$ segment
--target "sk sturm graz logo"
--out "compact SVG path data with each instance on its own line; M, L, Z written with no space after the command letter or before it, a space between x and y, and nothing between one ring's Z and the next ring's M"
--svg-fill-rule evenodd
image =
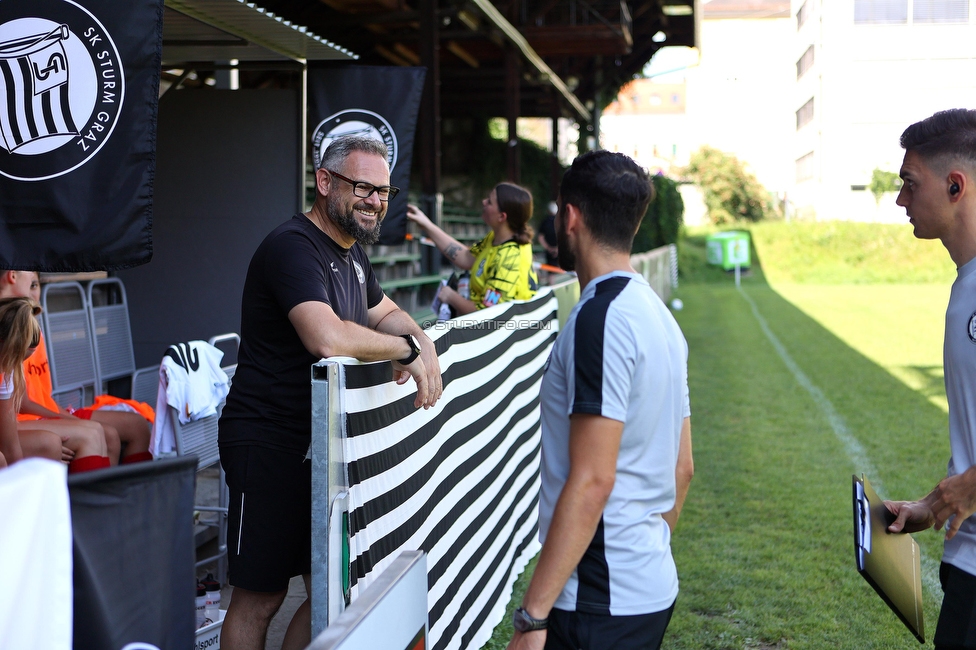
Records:
M63 175L86 163L110 138L118 119L124 97L124 70L115 44L99 20L84 8L70 0L3 0L0 10L0 168L0 174L16 180L39 181Z
M976 343L976 311L971 316L968 324L967 331L969 337L972 343Z
M397 163L398 147L396 136L389 122L380 115L371 111L355 109L347 109L334 114L320 122L313 132L313 160L315 169L319 168L324 152L332 141L340 137L352 135L370 137L385 143L388 151L388 161L391 173Z

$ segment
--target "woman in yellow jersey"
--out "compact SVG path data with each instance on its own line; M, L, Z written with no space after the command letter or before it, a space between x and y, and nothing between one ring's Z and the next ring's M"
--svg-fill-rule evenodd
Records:
M439 299L452 306L458 314L465 314L506 301L530 299L537 292L538 280L533 269L531 243L534 231L528 224L532 214L532 196L528 189L504 181L497 185L482 202L483 206L482 219L492 230L469 250L436 225L414 205L408 205L407 215L455 266L471 271L470 286L470 300L464 298L455 290L445 286L440 290Z

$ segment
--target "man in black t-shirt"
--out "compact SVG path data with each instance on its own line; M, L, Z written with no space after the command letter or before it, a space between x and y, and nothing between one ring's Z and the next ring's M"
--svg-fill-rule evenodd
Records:
M550 202L549 207L549 213L545 220L541 224L537 238L538 243L544 247L546 258L546 264L555 267L559 267L558 254L558 245L555 227L555 219L554 202Z
M230 492L228 553L233 594L222 629L222 646L230 650L263 648L269 623L285 598L291 576L303 575L308 591L311 568L311 463L305 459L311 440L311 399L310 366L323 357L346 356L365 361L393 360L398 384L413 378L418 387L415 407L430 408L442 394L441 374L433 343L406 313L383 294L360 243L375 243L390 198L399 190L391 187L385 144L368 138L344 137L330 144L316 173L316 200L310 212L296 215L270 233L253 255L244 284L239 362L219 425L220 454ZM306 647L310 642L310 604L308 600L298 608L285 636L283 649Z

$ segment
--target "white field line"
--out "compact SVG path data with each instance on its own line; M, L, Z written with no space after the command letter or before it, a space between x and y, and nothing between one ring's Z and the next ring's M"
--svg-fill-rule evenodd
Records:
M848 428L843 418L835 409L830 401L824 394L809 378L792 358L783 345L770 329L766 321L760 313L755 303L741 287L736 288L750 306L753 314L770 343L796 380L810 395L828 421L835 435L844 447L853 465L870 478L872 486L879 495L884 499L884 492L879 473L870 460L864 448ZM922 581L931 598L938 600L942 599L942 588L938 578L939 570L938 562L921 550Z

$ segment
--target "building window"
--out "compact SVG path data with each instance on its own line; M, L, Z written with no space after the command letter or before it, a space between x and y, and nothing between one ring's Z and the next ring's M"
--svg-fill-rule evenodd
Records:
M905 24L908 20L908 0L854 0L854 24Z
M969 0L914 0L912 18L914 23L969 23Z
M814 178L815 174L814 163L815 165L815 153L812 151L796 160L796 181L800 182Z
M796 63L797 73L797 79L801 78L803 74L809 70L813 66L814 60L814 46L810 45L801 57Z
M811 122L814 116L814 99L810 98L800 109L796 111L796 130L800 130L802 127Z
M806 0L800 7L796 15L797 23L797 31L801 28L806 21L809 16L811 9L810 4L810 0Z

